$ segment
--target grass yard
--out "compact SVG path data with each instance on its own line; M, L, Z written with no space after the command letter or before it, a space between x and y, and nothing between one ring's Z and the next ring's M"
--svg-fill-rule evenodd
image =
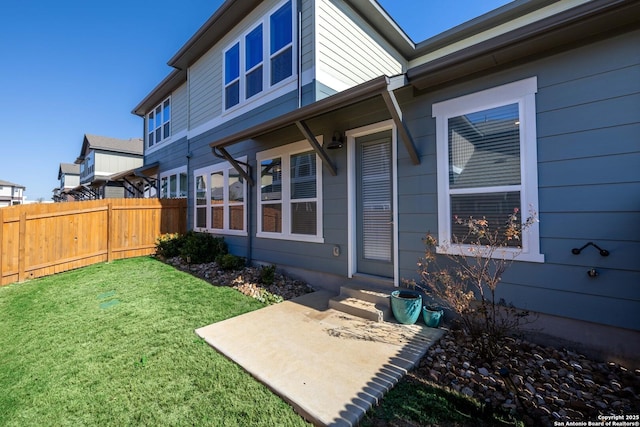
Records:
M137 258L97 265L41 279L0 288L0 426L138 425L289 426L308 425L288 405L232 362L216 352L195 335L193 329L263 307L261 303L228 287L216 287L150 258Z

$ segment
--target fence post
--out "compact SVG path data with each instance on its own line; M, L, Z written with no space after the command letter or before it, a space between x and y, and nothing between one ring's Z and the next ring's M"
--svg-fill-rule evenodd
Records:
M18 238L19 242L18 247L18 281L21 282L25 281L26 273L25 269L26 259L26 235L26 212L20 212L19 229L19 234Z
M113 254L112 250L113 246L113 235L112 231L113 225L113 215L112 202L109 202L107 206L108 206L107 213L107 262L113 262Z

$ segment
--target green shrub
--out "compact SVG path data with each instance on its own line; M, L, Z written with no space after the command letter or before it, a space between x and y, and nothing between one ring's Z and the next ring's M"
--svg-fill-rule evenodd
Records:
M281 296L270 292L264 289L263 288L260 292L259 296L253 297L255 298L261 302L267 304L267 305L271 305L280 303L284 301L284 298Z
M273 284L275 280L275 274L276 266L274 265L270 265L268 266L262 266L260 270L260 277L261 283L268 286Z
M183 260L191 264L198 264L212 262L219 256L227 253L227 246L222 237L215 237L207 233L201 233L190 231L183 236L184 241L180 251L180 255Z
M225 270L240 270L246 266L246 259L232 254L226 253L228 254L223 254L218 256L215 261L218 265L220 269Z
M156 243L156 255L168 258L179 256L182 245L184 241L181 235L177 233L169 233L161 235L157 238Z

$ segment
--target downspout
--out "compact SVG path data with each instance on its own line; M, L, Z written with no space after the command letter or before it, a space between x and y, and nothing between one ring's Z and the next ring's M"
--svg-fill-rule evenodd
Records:
M302 104L302 63L302 48L301 50L302 36L301 30L302 24L302 1L300 0L297 3L297 50L297 72L298 94L298 108L301 108Z
M252 222L252 203L251 205L252 195L256 193L248 189L246 197L247 211L247 251L246 253L247 265L252 265L252 249L253 245ZM252 166L248 165L248 172L251 176L251 167Z
M191 229L195 228L195 197L189 197L190 194L195 195L195 191L192 193L190 191L190 183L195 187L195 182L193 182L190 162L192 157L190 140L191 140L189 133L191 129L191 92L190 71L190 67L187 67L187 109L187 151L186 155L187 163L187 219L187 230L189 230L189 223L193 221ZM191 210L189 205L192 205ZM190 216L190 210L192 213Z

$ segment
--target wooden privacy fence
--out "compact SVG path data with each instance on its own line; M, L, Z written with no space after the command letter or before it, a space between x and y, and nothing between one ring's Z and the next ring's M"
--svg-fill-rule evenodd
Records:
M12 206L0 209L0 285L53 274L101 262L152 254L155 250L155 242L158 236L165 233L186 233L186 199L159 200L155 199L105 199L90 201Z

